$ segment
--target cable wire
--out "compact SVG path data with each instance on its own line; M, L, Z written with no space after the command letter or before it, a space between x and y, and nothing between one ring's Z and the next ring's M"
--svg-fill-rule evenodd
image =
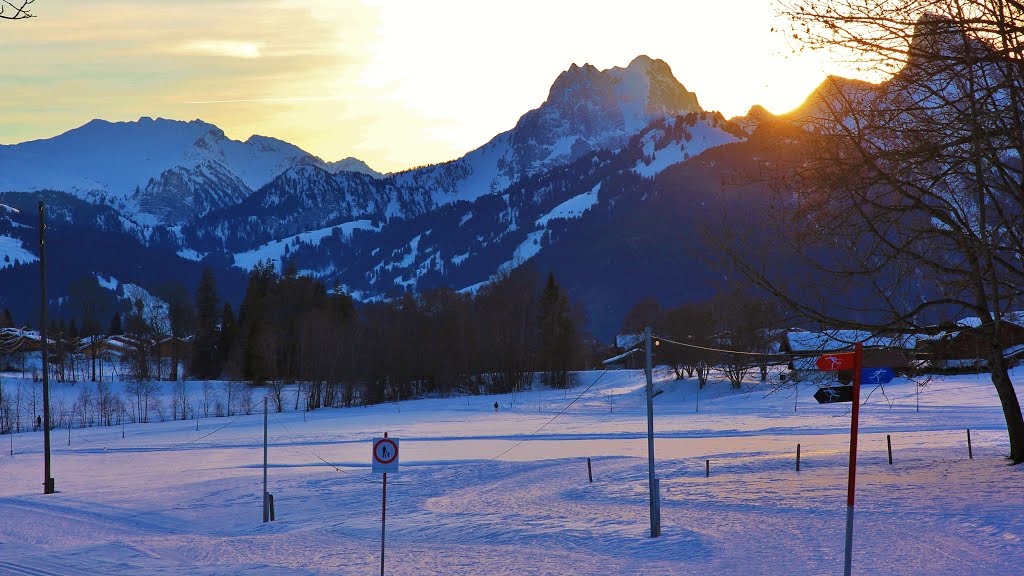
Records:
M343 469L330 462L323 458L315 452L305 443L287 428L281 420L274 413L273 417L277 424L302 447L313 456L339 473L348 473L363 469L361 468L357 468Z

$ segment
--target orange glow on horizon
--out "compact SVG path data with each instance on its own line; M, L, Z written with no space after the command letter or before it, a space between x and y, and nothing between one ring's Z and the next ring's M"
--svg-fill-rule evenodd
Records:
M740 116L756 103L777 114L798 106L829 72L842 73L818 55L795 54L780 31L768 0L734 0L717 3L645 2L544 2L530 0L502 5L454 0L423 2L370 0L206 1L143 4L130 0L101 0L84 4L65 0L51 0L35 9L36 19L4 25L0 43L6 72L0 77L0 144L54 136L93 119L134 120L142 116L205 120L221 127L231 138L244 139L253 134L272 136L292 143L330 162L352 155L385 172L456 158L512 127L522 114L542 104L555 77L572 64L590 63L602 69L626 65L640 53L665 60L683 86L696 93L703 108Z

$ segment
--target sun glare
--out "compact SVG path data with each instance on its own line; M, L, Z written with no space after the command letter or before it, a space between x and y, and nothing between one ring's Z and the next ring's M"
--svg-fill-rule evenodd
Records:
M145 10L126 0L81 4L55 0L24 25L6 25L0 43L4 53L32 53L32 59L8 59L0 87L6 96L0 104L0 142L9 143L52 136L94 119L131 120L144 116L207 120L239 139L254 133L282 138L330 161L354 155L383 172L454 159L513 126L522 114L542 104L554 79L572 64L590 63L602 69L626 65L640 53L667 61L679 81L696 94L702 106L730 117L744 114L755 103L779 114L799 105L827 73L841 73L817 54L795 54L781 32L768 0L735 0L716 3L651 2L546 2L531 0L500 5L454 0L411 2L301 0L289 2L204 2L202 18L195 18L195 4L176 3Z

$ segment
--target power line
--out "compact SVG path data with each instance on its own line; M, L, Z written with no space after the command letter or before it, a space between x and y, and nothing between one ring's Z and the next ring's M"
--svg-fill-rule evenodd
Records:
M136 450L143 449L155 452L165 451L183 447L194 443L209 437L215 434L236 422L243 417L252 414L238 414L235 418L210 432L187 442L159 447L152 447L148 448L144 447L132 448ZM90 440L81 434L82 428L79 428L78 439L93 445L98 446L104 450L120 450L116 447L112 448L102 444ZM261 401L254 406L254 408L260 406ZM105 428L110 426L98 426Z
M339 468L339 467L323 458L310 448L299 438L288 429L280 419L279 420L275 414L272 416L277 423L294 440L308 452L313 456L339 473L349 473L360 469L358 468L352 468L347 470Z
M479 466L482 466L494 461L503 456L531 438L545 428L566 411L604 377L608 372L607 368L606 370L569 403L544 424L539 428L534 431L509 448L492 458L481 463Z
M184 443L169 446L162 448L156 449L153 451L165 451L170 449L183 447L189 445L213 435L234 423L243 417L252 414L240 414L232 420L216 429L204 435ZM265 400L259 402L253 406L254 409L262 404Z
M775 354L724 349L702 346L680 342L659 336L651 336L659 342L665 342L689 348L726 354L730 354L755 356L774 359L787 360L796 357L810 357L817 356L823 353L835 352L827 350L808 352L780 353Z

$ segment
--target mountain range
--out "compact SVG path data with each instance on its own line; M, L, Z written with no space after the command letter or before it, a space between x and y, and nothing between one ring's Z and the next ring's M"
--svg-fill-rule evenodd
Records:
M133 122L93 121L53 138L0 147L0 202L21 211L0 211L0 286L38 286L38 199L47 201L52 305L67 305L68 286L81 275L94 275L117 292L132 284L151 290L172 278L194 288L203 266L215 270L225 297L239 301L245 273L264 258L319 279L366 302L442 286L471 292L504 270L530 261L543 271L552 270L570 293L582 302L597 336L610 338L637 299L652 296L670 304L710 295L726 277L715 262L705 234L718 215L722 179L754 154L751 136L770 114L756 106L746 117L730 120L701 108L695 94L685 89L665 62L640 55L626 66L604 70L575 64L556 78L544 103L523 115L514 127L460 158L440 164L382 175L355 158L329 163L286 142L258 135L237 142L208 122L142 118ZM0 290L0 307L10 308L17 318L30 323L39 304L33 288ZM755 213L766 206L754 190L735 209Z

